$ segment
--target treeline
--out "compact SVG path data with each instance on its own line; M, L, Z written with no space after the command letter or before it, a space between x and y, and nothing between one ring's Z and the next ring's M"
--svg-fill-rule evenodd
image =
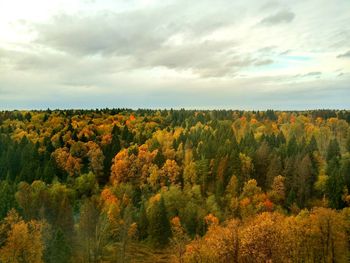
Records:
M0 242L0 262L122 262L147 260L135 257L135 251L148 250L159 250L170 260L178 262L310 262L348 262L350 245L350 214L347 207L350 203L350 111L319 110L302 112L262 111L235 111L159 110L101 109L97 110L80 110L12 111L0 112Z

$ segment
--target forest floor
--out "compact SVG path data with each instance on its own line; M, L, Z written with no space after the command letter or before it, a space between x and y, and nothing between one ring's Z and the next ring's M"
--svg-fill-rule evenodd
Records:
M168 250L155 250L149 247L149 246L137 244L138 245L132 246L131 246L128 254L129 254L130 261L133 263L167 263L171 262L171 258L170 251Z
M143 244L137 243L139 244L133 243L135 244L130 244L126 252L126 256L125 260L121 260L119 259L120 262L141 263L168 263L172 261L171 255L171 251L168 249L160 250L154 249L149 246ZM115 258L114 261L107 257L105 260L106 263L113 262L115 262ZM113 248L110 248L111 257L113 257Z

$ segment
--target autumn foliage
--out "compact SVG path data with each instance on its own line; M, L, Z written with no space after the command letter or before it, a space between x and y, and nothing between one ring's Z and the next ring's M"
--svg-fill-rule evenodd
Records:
M328 263L349 261L350 217L350 112L345 110L284 111L186 110L108 109L86 110L48 110L41 111L0 111L0 262L49 262L55 263L78 262L227 262L247 263L254 262L317 262Z

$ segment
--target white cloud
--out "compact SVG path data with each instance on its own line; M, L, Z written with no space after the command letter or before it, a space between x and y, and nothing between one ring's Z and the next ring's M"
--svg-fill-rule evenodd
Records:
M295 108L349 107L350 91L348 86L350 62L347 56L349 50L350 32L347 26L350 22L350 2L346 0L272 1L260 1L256 0L238 1L219 0L214 3L208 0L193 2L183 0L173 1L140 0L98 1L83 0L25 1L0 1L0 94L0 102L3 108L30 107L94 107L98 106L169 107L183 106L190 107L228 107L263 108L268 106Z

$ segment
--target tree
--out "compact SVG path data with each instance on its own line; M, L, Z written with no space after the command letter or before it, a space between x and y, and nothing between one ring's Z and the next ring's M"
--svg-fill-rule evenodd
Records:
M293 136L288 142L287 149L287 153L288 157L294 156L296 155L298 151L298 147L299 147L295 136Z
M9 224L10 229L9 229L5 243L0 249L0 258L1 262L8 263L18 263L22 262L35 263L39 263L44 262L43 259L44 246L42 238L42 233L44 225L42 222L31 220L33 221L26 222L18 216L16 212L11 210L5 220L5 224Z
M317 151L318 151L317 142L315 136L313 135L310 140L310 141L306 147L306 151L311 154L312 154Z
M288 254L286 249L288 249L283 242L284 238L283 228L280 226L284 219L282 215L275 213L263 213L247 223L241 230L240 235L240 255L242 262L288 262L286 257Z
M277 204L283 205L285 200L285 187L284 182L285 184L285 179L283 176L279 175L274 178L271 191L270 191L269 195L272 201Z
M76 252L77 256L75 257L81 258L85 262L97 262L101 259L103 254L103 250L106 245L110 243L110 239L113 234L110 223L109 216L113 217L114 216L112 212L113 210L108 209L107 213L100 211L98 207L98 200L92 199L85 199L80 209L80 215L78 229L78 242L77 244L78 248Z
M190 240L181 224L180 219L179 217L173 217L171 221L171 225L172 237L170 240L170 242L175 258L177 262L182 263L184 262L184 255L186 250L186 246L187 244Z
M175 160L171 160L167 159L162 169L162 172L171 183L174 184L179 183L180 179L179 177L180 175L180 169L178 165ZM194 164L192 165L194 166ZM193 168L194 171L194 167Z
M12 208L16 207L15 196L15 184L11 184L8 180L3 180L5 181L0 181L0 220L3 219Z
M297 200L296 200L299 207L305 207L307 201L310 199L313 188L313 182L315 181L313 177L313 172L311 160L308 154L302 158L300 163L296 163L296 176L295 180L296 188L295 186L296 196Z
M341 175L344 179L344 182L348 190L350 190L350 154L346 154L343 159L342 157L341 164Z
M255 179L262 188L265 189L267 188L267 178L268 166L270 161L269 158L270 150L268 144L264 141L260 146L256 152L254 157Z
M147 230L148 228L149 223L148 220L145 205L143 201L142 203L139 212L138 220L137 224L138 230L139 239L142 240L146 239L148 234Z
M169 221L167 217L167 214L164 202L164 200L161 196L159 200L155 200L150 208L149 215L149 222L148 231L149 237L151 242L154 247L163 247L167 245L169 243L169 239L171 235L171 229Z
M275 177L281 174L282 170L282 164L281 159L279 156L275 155L274 154L267 169L266 180L266 185L267 189L270 189L274 180Z
M202 239L198 238L194 240L186 246L186 251L184 257L186 262L218 262L223 263L228 262L239 263L239 228L240 222L237 220L228 220L222 227L216 223L212 223L209 227L207 232Z
M57 229L57 230L53 232L52 237L49 241L48 246L46 249L45 254L45 262L56 263L63 263L70 262L71 254L71 248L69 242L65 236L65 234L59 229Z
M328 146L327 155L327 160L328 162L334 158L340 158L341 154L340 153L340 148L337 140L336 139L332 139L329 144Z
M346 229L345 222L341 215L337 211L325 208L314 208L310 215L311 226L316 243L314 249L319 249L318 256L320 262L346 262L348 259L347 251L348 252L347 244L347 240L345 232Z
M125 149L121 151L114 157L113 164L111 168L111 175L110 179L113 184L117 184L121 182L124 182L128 180L128 178L130 163L128 153L126 149Z
M250 217L255 215L259 212L268 211L272 210L273 206L267 195L263 193L261 188L257 186L257 182L253 179L245 183L243 190L239 198L239 201L240 215L244 218Z
M328 178L326 186L327 196L328 194L329 202L331 207L337 209L343 208L344 204L344 202L342 199L343 194L345 185L344 179L341 173L339 160L336 158L332 158L329 162L327 166L327 170Z
M112 138L109 144L105 147L104 152L105 157L104 160L104 171L106 177L108 174L109 176L112 163L112 161L115 156L121 149L121 145L119 137L120 135L120 130L118 126L114 125L111 134Z
M154 163L159 167L162 167L164 165L165 161L166 161L164 156L160 150L157 150L157 153L154 159Z
M241 191L245 182L247 182L250 178L251 180L251 176L254 170L254 166L250 157L244 154L240 153L239 156L240 161L241 165L241 175L242 176L238 177L239 187L239 191Z
M89 167L92 172L96 175L99 180L100 181L104 181L102 180L104 169L104 156L102 151L99 146L95 143L91 141L90 140L87 144L89 151L88 149L87 155L89 159Z
M238 180L236 176L234 174L230 179L225 191L225 198L224 196L225 203L225 207L231 215L236 215L239 206L238 197Z

